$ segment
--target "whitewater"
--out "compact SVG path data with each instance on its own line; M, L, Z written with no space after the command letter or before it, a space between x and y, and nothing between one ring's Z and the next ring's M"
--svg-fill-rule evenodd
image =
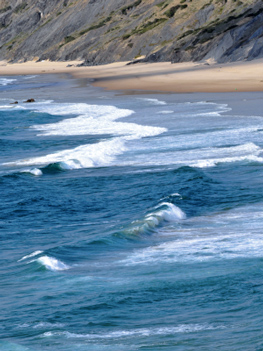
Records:
M0 351L35 351L174 350L262 350L262 318L263 194L263 119L260 106L262 98L261 93L223 95L169 94L136 94L126 95L115 92L106 92L89 86L78 88L74 79L40 76L0 77L0 194L0 229L1 247L0 284L1 298ZM36 90L38 94L35 103L24 103Z

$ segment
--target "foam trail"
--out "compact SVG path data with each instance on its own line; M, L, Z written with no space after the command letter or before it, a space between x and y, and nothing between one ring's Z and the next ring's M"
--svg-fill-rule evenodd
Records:
M258 205L254 206L247 206L243 208L208 216L192 218L188 220L188 225L184 228L169 228L169 232L176 239L145 248L136 250L132 253L124 260L120 261L120 264L129 266L146 264L175 263L190 263L229 260L244 258L262 258L263 246L261 231L261 226L258 220L263 214ZM245 220L249 217L249 221Z
M35 251L32 253L23 257L19 260L17 261L19 262L27 259L30 258L34 257L44 252L40 250L36 250L38 251Z
M61 271L70 269L70 266L69 266L53 257L47 256L43 256L39 258L36 261L42 265L45 266L46 269L53 271Z
M198 324L183 324L173 327L151 328L144 328L129 330L124 330L114 331L110 333L104 334L80 334L72 333L67 331L55 332L50 331L43 334L44 337L64 336L64 337L68 338L99 339L115 339L131 337L146 337L154 335L167 335L181 333L194 333L211 330L222 329L227 328L223 325Z
M164 101L159 100L154 98L138 98L138 99L149 102L150 103L154 105L166 105L168 104Z
M38 103L28 106L27 109L32 109L36 111L50 113L54 115L64 115L79 114L78 117L64 119L58 123L35 125L30 128L42 132L38 135L45 136L101 135L104 134L116 136L109 140L103 141L93 144L82 145L74 149L63 150L49 155L18 160L13 162L9 162L2 164L5 166L45 166L57 164L58 168L63 170L107 166L111 165L117 155L122 154L126 149L125 144L129 141L142 138L155 136L166 131L166 128L140 125L139 124L123 122L114 122L121 117L126 117L135 112L133 110L121 109L113 106L80 104L57 104L50 102ZM41 171L36 168L29 172L34 175L41 175ZM24 106L17 107L24 109Z
M165 110L157 112L159 114L170 114L175 112L172 110Z
M5 78L0 78L0 85L5 86L11 84L16 81L17 81L17 79Z
M147 154L147 160L143 153L146 148L137 148L141 152L136 156L136 160L126 157L125 164L130 165L138 164L141 165L168 165L170 164L180 166L186 166L202 168L215 166L219 163L228 163L244 161L247 162L263 162L262 153L263 150L252 142L235 146L227 147L194 148L190 150L178 150L177 144L174 145L164 153L159 152L160 147L156 141L155 147L154 145L151 150L152 152Z
M133 123L117 122L114 121L120 118L127 117L135 112L127 109L120 109L113 106L105 106L81 104L69 105L68 108L62 104L58 105L50 104L45 104L42 109L36 109L39 111L48 112L54 115L61 115L78 114L78 117L70 118L65 119L59 122L50 124L34 125L30 128L40 132L39 136L46 136L57 135L62 136L85 135L99 135L103 134L122 135L131 135L139 138L147 136L155 136L167 130L165 128L145 126Z

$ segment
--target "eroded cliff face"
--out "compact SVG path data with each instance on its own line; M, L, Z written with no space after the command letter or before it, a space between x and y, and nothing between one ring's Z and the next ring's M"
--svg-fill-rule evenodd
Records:
M77 59L84 60L88 64L99 64L117 61L133 60L141 55L145 55L147 61L170 61L177 62L193 60L213 59L219 62L233 61L263 57L263 1L248 0L244 1L235 0L86 0L0 0L0 59L6 59L12 61L41 60L45 59L56 60L70 60Z

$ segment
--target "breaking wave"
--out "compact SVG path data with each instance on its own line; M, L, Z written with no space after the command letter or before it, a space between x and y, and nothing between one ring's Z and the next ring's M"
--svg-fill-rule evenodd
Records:
M43 256L39 258L36 261L46 268L47 270L56 271L62 271L70 269L70 266L67 265L61 261L53 257L47 256Z
M122 154L126 149L126 143L133 140L155 136L166 131L165 128L141 125L133 123L121 122L115 122L115 120L132 114L133 110L122 109L112 106L80 104L56 104L49 101L44 103L37 103L32 106L26 107L36 111L49 113L55 115L70 115L79 114L79 116L62 120L58 123L34 125L30 128L40 132L39 136L58 136L93 135L112 135L116 136L108 140L103 140L95 144L88 144L79 146L73 149L69 149L38 157L33 157L12 162L7 162L2 165L7 166L40 166L45 167L51 165L55 165L62 170L107 166L112 164L116 156ZM24 171L35 175L41 175L42 170L39 167ZM16 108L24 109L23 105Z
M0 85L5 86L11 84L16 81L17 81L17 79L11 78L0 78Z
M155 231L156 228L167 223L173 223L182 220L186 219L186 215L180 208L173 204L167 202L163 202L157 206L142 219L140 220L133 221L126 229L122 231L123 234L128 235L135 235L146 234Z

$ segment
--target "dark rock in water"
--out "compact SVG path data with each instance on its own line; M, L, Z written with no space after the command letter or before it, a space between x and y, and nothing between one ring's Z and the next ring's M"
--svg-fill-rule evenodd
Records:
M31 103L36 101L32 98L30 100L29 98L26 102L25 100L24 103Z
M9 103L12 104L18 104L18 101L14 101L16 102Z

